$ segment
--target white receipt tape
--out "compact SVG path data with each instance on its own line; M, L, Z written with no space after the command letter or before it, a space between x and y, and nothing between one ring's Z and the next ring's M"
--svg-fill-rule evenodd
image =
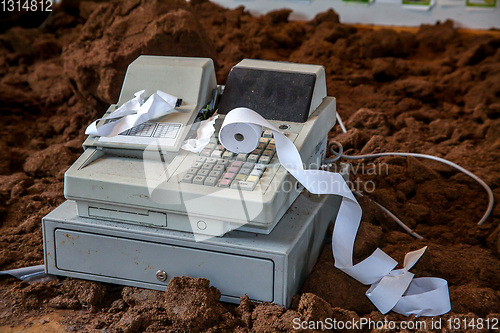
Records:
M106 117L96 120L87 127L85 134L94 136L113 137L131 128L141 124L147 121L176 111L175 108L177 98L159 90L151 95L144 104L144 90L134 93L135 98L128 101L119 108ZM101 119L114 120L97 127L97 124Z
M236 108L226 115L219 134L219 140L226 149L236 153L249 153L258 145L263 127L271 129L276 143L277 156L281 164L310 192L314 194L331 194L343 196L343 200L335 223L332 241L332 246L335 262L335 266L360 282L367 285L372 284L366 294L373 304L384 314L391 310L404 315L433 316L444 314L451 310L447 281L439 278L423 278L413 279L413 274L408 272L424 253L427 247L405 254L403 269L393 270L397 265L396 261L380 249L375 250L373 254L358 264L353 265L353 252L354 242L361 219L362 210L348 186L340 174L321 170L305 170L299 153L293 142L257 113L247 108Z

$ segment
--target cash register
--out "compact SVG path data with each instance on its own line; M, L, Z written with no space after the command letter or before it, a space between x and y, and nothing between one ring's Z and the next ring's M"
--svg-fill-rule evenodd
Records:
M323 66L245 59L233 67L224 86L217 84L212 59L156 56L141 56L128 66L118 103L110 106L98 126L107 122L106 117L134 96L137 91L144 90L147 97L159 89L178 98L174 112L145 122L112 137L90 135L83 144L84 152L65 173L64 194L68 200L43 219L44 252L47 273L65 276L160 290L164 290L171 277L183 275L208 278L221 292L223 301L236 302L244 294L257 301L266 301L288 306L314 265L324 244L327 229L335 219L342 199L333 195L314 195L307 193L279 162L272 132L264 129L256 149L247 154L230 152L219 142L218 134L225 115L236 107L246 107L256 111L289 138L297 148L307 169L318 169L325 156L328 132L336 122L336 99L327 96L325 73ZM198 153L180 148L185 140L196 137L198 128L214 115L218 117L214 124L215 130L208 144Z

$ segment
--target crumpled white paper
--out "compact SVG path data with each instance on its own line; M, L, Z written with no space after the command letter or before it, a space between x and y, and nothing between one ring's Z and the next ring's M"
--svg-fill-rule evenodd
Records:
M290 140L261 116L249 108L237 108L227 113L219 134L222 145L233 147L238 146L244 148L244 144L237 145L233 142L223 142L232 139L241 141L241 136L235 136L234 129L238 126L227 126L233 124L267 127L273 131L279 161L308 191L314 194L333 194L342 196L343 200L335 223L332 241L332 246L335 262L335 266L360 282L367 285L372 284L366 295L382 314L392 310L403 315L432 316L444 314L451 310L448 288L446 280L438 278L425 278L413 279L413 274L408 271L425 252L426 247L409 253L405 257L403 269L393 270L397 265L396 261L380 249L375 250L373 254L358 264L354 265L352 260L354 243L361 219L362 210L348 186L340 174L321 170L305 170L298 150ZM241 149L236 149L235 153L250 153Z
M94 136L113 137L127 130L143 123L151 119L166 115L173 112L176 112L175 107L178 98L159 90L151 95L144 104L144 97L145 89L134 94L135 98L128 101L119 108L106 117L96 120L87 127L85 134ZM97 124L101 119L111 120L121 118L121 119L109 122L98 127Z
M216 115L202 122L197 130L197 135L196 139L189 139L184 141L181 147L182 149L190 151L194 153L198 153L202 151L209 142L211 137L215 131L214 124L219 115Z

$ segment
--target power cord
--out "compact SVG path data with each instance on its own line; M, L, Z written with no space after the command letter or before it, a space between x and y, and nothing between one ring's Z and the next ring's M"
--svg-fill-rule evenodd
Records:
M493 210L494 204L494 196L490 187L481 179L478 176L454 163L445 159L430 155L417 153L406 153L394 152L358 155L353 156L343 154L343 146L338 142L333 141L329 148L330 151L335 157L323 160L322 167L332 166L330 165L341 158L352 160L361 159L368 159L389 156L399 156L406 157L410 156L418 158L422 158L437 161L448 165L467 175L476 181L485 189L488 194L489 203L486 211L477 225L482 225L487 219ZM399 224L404 229L413 236L418 239L423 239L423 237L417 234L386 208L375 202L378 206ZM343 133L347 132L345 127L339 114L337 112L336 116ZM362 194L354 191L354 194L362 197ZM338 152L333 149L335 145L338 147Z
M367 197L368 199L374 203L383 211L387 214L400 226L413 237L420 240L424 239L423 237L414 231L409 227L395 215L390 211L386 208L380 204ZM364 197L361 193L357 191L353 191L354 194L359 197Z

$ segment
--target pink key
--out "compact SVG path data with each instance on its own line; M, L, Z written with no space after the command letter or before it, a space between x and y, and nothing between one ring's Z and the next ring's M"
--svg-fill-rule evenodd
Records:
M237 174L228 172L224 174L223 178L226 179L232 180L235 176Z
M242 167L240 166L244 163L241 161L234 161L231 163L231 167L238 167L236 168Z
M238 167L231 167L229 168L228 168L227 172L232 173L237 173L239 169Z
M229 179L222 179L219 183L219 185L217 186L222 187L229 187L229 186L231 182L231 180Z

